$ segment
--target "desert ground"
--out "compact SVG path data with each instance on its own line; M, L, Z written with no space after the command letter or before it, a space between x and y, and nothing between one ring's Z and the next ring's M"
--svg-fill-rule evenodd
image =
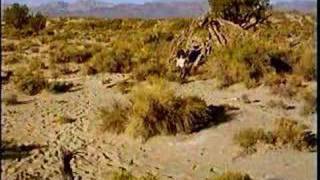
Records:
M104 65L93 52L92 58L83 63L71 60L62 63L64 50L77 48L82 52L96 46L102 53L113 47L111 43L126 44L133 44L134 52L142 52L145 48L133 43L146 35L137 35L133 30L140 31L139 28L119 30L112 29L104 30L103 21L74 18L76 19L51 20L46 31L42 34L25 37L17 37L4 31L2 42L9 50L3 48L2 69L8 71L13 71L13 75L6 83L2 84L2 99L7 99L2 101L1 122L1 132L3 144L8 143L1 167L1 179L62 179L61 168L63 164L61 147L75 153L70 163L75 179L85 180L108 179L111 173L120 169L131 172L135 177L150 173L159 179L194 180L209 179L226 171L246 172L252 179L263 180L310 180L316 178L316 151L296 150L289 144L275 145L258 142L255 146L255 152L247 153L234 140L234 136L240 131L247 128L261 128L266 131L272 131L275 121L280 118L292 119L301 124L306 125L311 132L316 133L316 113L307 111L312 109L300 95L307 91L315 94L317 85L314 78L304 78L304 74L297 71L301 66L294 67L293 74L274 75L295 83L280 88L261 81L251 87L240 79L221 87L221 79L208 73L208 62L216 60L212 58L200 68L198 72L188 77L188 82L168 81L167 86L171 88L177 97L197 96L208 105L225 106L228 120L190 133L160 134L153 136L144 141L124 133L101 132L97 126L97 114L100 108L111 109L116 104L131 106L131 88L148 81L131 75L136 71L126 69L126 63L121 70L99 70ZM296 29L302 45L291 49L290 53L310 50L308 44L313 38L312 18L307 15L280 15L271 20L273 24L289 23L294 24L288 28ZM30 68L33 74L41 71L43 78L72 82L72 88L64 92L54 93L48 88L29 94L23 89L19 80ZM146 48L147 52L154 52L156 56L166 59L172 41L165 37L165 42L160 41L159 45ZM281 38L285 32L280 32L273 37L276 45L278 39L282 44L274 46L287 46L289 37ZM169 26L171 20L145 25L148 30ZM83 29L81 24L93 22L99 23L95 30ZM17 100L12 104L8 103L8 96L14 95ZM171 31L174 37L187 25ZM125 90L118 85L129 79L134 85L124 83ZM152 68L142 60L141 69ZM88 66L96 68L96 73L88 73ZM231 38L239 35L234 31L226 34ZM310 30L298 31L299 28L305 27L307 22ZM164 72L158 72L158 78L166 76ZM254 36L264 34L258 30ZM252 35L244 31L245 37ZM66 67L70 72L65 74Z

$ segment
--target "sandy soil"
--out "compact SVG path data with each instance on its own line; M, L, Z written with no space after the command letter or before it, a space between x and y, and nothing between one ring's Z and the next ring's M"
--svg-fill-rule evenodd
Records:
M275 149L260 148L256 154L241 156L239 147L232 142L233 134L243 128L250 127L261 127L270 130L274 119L282 117L291 117L310 126L315 130L316 126L314 116L301 116L299 112L302 107L302 102L285 99L271 94L268 88L264 87L249 90L241 85L236 85L224 90L217 89L213 80L191 82L183 85L173 83L178 95L198 95L211 105L228 104L236 106L241 109L232 112L232 119L228 122L201 131L190 135L165 136L155 137L144 143L132 139L123 135L116 136L111 134L98 132L95 127L95 113L99 107L108 107L114 102L127 103L127 97L114 88L108 88L100 82L107 77L114 81L126 78L122 75L98 75L89 77L84 77L79 80L80 87L71 92L55 95L45 91L36 96L25 96L15 90L12 84L5 85L3 94L14 92L23 103L15 106L7 106L2 103L2 118L1 125L2 139L11 140L26 145L35 143L47 146L41 149L32 151L30 155L20 160L7 159L2 161L1 172L1 179L36 179L36 175L40 179L61 179L60 168L62 164L60 157L60 146L79 152L72 161L72 166L76 179L92 180L106 179L108 172L119 168L124 168L138 175L148 172L156 174L162 179L192 180L197 179L203 179L226 170L233 170L246 172L255 179L273 180L277 179L286 180L308 180L316 178L316 153L294 151L289 148ZM283 100L286 104L296 107L291 110L268 106L268 101L273 100ZM68 124L59 124L55 122L58 116L64 115L74 118L75 122ZM240 99L245 93L250 100L256 102L246 103ZM316 88L316 83L309 83L310 88Z

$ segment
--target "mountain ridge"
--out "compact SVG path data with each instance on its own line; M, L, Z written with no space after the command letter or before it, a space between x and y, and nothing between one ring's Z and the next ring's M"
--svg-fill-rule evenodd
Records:
M28 3L38 2L38 5L30 7L34 11L39 11L48 16L89 16L111 18L158 18L181 17L196 17L206 12L209 6L207 0L159 0L155 0L141 4L129 3L121 3L117 4L102 0L76 0L72 2L66 2L62 0L53 0L55 1L44 0L39 3L39 1L33 0L17 0L20 2L30 2ZM317 2L313 1L285 1L280 1L273 4L275 10L296 10L304 12L316 12L315 6ZM9 0L9 2L18 1L16 0ZM3 6L5 7L9 4L5 4Z

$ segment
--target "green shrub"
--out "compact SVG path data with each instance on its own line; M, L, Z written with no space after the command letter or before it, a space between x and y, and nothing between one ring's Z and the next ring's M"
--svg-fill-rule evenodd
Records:
M26 26L29 22L30 17L29 14L29 8L25 5L21 5L17 3L14 3L13 5L9 7L4 10L4 20L6 23L7 24L12 26L17 29L21 29Z
M35 13L37 14L33 16L32 15L29 21L31 29L32 29L32 31L38 34L39 32L40 31L44 29L46 25L46 17L44 17L41 13L37 12L39 13Z
M239 0L209 0L209 4L214 15L233 22L246 29L253 27L258 24L265 22L265 21L268 17L267 11L271 9L270 1L268 0Z

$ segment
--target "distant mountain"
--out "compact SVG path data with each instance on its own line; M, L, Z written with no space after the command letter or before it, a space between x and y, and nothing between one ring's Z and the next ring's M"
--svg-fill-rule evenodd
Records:
M280 1L276 3L274 3L274 9L279 10L286 11L295 10L303 12L316 12L317 8L317 2L313 0L296 0L294 1Z
M34 11L40 11L45 14L49 16L92 16L99 17L122 18L130 17L149 18L156 18L179 17L191 17L198 16L207 11L207 6L200 2L186 2L182 1L178 2L170 2L165 3L161 2L153 2L141 4L118 4L106 3L101 1L91 0L78 0L72 3L61 2L54 2L38 6L33 8Z
M142 18L157 18L180 17L196 17L206 12L209 6L207 0L150 0L150 2L142 4L128 4L118 3L112 4L110 0L73 0L68 2L60 0L40 0L3 0L1 10L3 10L4 4L11 4L15 2L31 4L34 5L31 7L33 11L40 11L46 15L51 16L93 16L98 17L121 18L131 17ZM304 12L316 12L316 1L312 0L285 0L281 1L277 0L272 3L275 10L296 10Z

